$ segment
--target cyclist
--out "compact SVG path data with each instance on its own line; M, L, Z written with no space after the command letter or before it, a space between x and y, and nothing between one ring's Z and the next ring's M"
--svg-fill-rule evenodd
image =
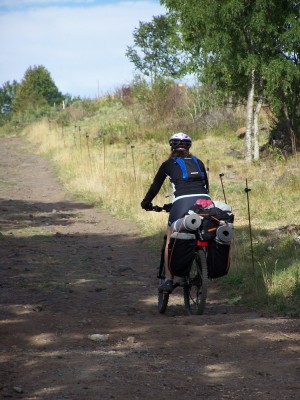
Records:
M205 167L202 161L191 154L189 150L192 144L192 139L186 134L181 132L173 134L170 138L169 142L171 149L171 153L168 159L161 164L147 193L141 203L141 207L146 210L151 210L152 206L152 201L161 188L166 177L168 177L173 187L173 198L172 207L170 212L168 221L166 246L164 256L166 266L168 266L168 245L170 240L172 223L178 219L183 217L186 213L198 199L210 199L209 192L209 183ZM171 292L173 288L173 277L169 268L166 268L166 279L159 287L159 291L167 291Z

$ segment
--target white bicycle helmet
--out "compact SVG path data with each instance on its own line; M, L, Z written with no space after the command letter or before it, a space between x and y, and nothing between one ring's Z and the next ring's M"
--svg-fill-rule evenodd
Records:
M169 143L171 147L172 151L175 150L187 150L191 147L192 143L192 139L187 135L185 133L179 132L181 133L176 133L171 136L169 140Z

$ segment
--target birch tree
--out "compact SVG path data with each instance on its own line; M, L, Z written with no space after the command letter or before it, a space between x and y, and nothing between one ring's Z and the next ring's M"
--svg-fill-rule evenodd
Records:
M266 88L268 95L272 95L271 103L276 104L276 92L284 93L284 97L278 106L278 112L289 117L289 126L295 125L294 118L297 113L292 108L291 100L295 87L296 78L291 76L286 85L277 80L275 85L269 84L272 79L272 66L275 60L280 63L282 76L284 62L300 48L298 17L299 2L286 0L209 0L162 0L168 11L178 20L184 42L192 57L191 70L199 75L202 82L212 83L235 98L240 100L245 99L248 107L247 114L247 129L245 151L245 160L250 162L254 158L259 158L258 133L258 121L264 94L263 90ZM253 115L254 99L257 99L256 111ZM298 75L299 71L294 71L292 75ZM251 137L255 132L255 140ZM255 150L252 148L255 142Z

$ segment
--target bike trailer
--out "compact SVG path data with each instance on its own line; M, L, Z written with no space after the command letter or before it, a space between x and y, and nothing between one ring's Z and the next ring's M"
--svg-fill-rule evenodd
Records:
M169 261L169 269L174 276L182 277L188 275L192 264L196 248L196 236L195 234L180 232L173 232L171 236L168 249L169 255L168 257Z

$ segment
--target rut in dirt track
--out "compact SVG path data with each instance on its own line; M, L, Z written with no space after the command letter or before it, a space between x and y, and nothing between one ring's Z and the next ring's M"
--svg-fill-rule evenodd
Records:
M170 296L172 301L165 315L157 313L156 299L157 283L155 276L160 254L151 254L147 248L138 228L127 221L114 219L106 213L65 194L47 161L34 154L30 145L19 137L0 139L0 254L1 258L0 353L0 398L36 400L135 399L253 399L300 399L299 321L282 318L267 318L235 306L229 306L217 289L216 283L211 282L205 314L197 317L185 317L181 293Z

